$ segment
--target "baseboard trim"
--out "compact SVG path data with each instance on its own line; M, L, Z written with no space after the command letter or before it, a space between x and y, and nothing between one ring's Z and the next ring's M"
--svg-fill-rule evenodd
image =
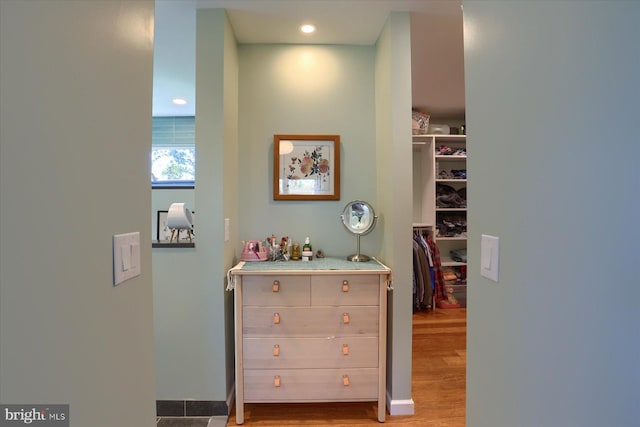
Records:
M387 409L390 416L399 415L415 415L415 404L413 399L392 399L387 391Z
M228 411L227 416L229 416L232 408L235 401L235 382L234 382L226 400Z

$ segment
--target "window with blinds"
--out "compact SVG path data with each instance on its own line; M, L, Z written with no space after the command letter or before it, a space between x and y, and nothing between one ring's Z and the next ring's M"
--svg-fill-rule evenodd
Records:
M193 187L195 183L195 117L152 117L152 130L151 175L152 187L157 188L167 187L176 188Z

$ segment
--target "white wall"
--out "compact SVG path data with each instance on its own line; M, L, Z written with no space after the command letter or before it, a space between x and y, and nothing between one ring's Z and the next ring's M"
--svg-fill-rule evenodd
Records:
M638 53L640 2L538 2L470 1L464 3L469 190L469 279L467 400L467 426L625 426L639 425L638 386L640 379L640 316L639 229L636 224L640 215L638 160L640 151L637 129L640 65ZM497 284L479 276L479 243L482 232L500 237L500 280Z
M393 292L389 294L388 327L389 336L388 365L388 387L391 397L390 414L412 414L414 409L411 397L412 313L412 213L412 147L410 119L411 115L411 85L410 14L397 12L390 15L376 45L376 143L378 172L376 181L381 220L379 239L381 257L393 270Z
M323 249L328 256L344 256L355 252L355 238L344 229L339 218L346 203L355 199L367 200L377 210L374 96L374 48L369 46L283 45L239 45L240 68L239 161L238 165L239 187L239 240L262 239L274 233L277 237L288 236L302 244L308 235L315 249ZM273 166L273 134L338 134L341 138L341 201L274 201L272 192ZM362 238L362 252L371 256L379 253L374 232Z
M155 426L155 396L152 309L149 162L151 128L153 1L117 0L106 2L1 1L0 9L0 291L0 402L18 404L70 403L71 426ZM112 285L112 235L132 231L141 232L141 275L116 287Z

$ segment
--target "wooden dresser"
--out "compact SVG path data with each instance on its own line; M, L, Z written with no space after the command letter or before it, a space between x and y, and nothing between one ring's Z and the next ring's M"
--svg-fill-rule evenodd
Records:
M355 263L333 257L309 261L269 262L241 262L229 271L230 288L235 289L235 328L236 416L237 424L244 423L244 403L378 401L378 421L384 422L386 413L386 321L387 293L391 272L387 267L375 260L363 263Z

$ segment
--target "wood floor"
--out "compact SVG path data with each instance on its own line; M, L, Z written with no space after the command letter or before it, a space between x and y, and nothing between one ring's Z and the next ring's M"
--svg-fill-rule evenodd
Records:
M448 427L463 427L465 423L466 342L466 309L451 309L432 312L421 312L413 314L413 356L412 395L415 405L415 414L411 416L388 416L384 425ZM380 425L377 420L377 411L375 402L360 403L282 404L245 404L245 426L365 426ZM228 426L236 426L235 407L228 421Z

